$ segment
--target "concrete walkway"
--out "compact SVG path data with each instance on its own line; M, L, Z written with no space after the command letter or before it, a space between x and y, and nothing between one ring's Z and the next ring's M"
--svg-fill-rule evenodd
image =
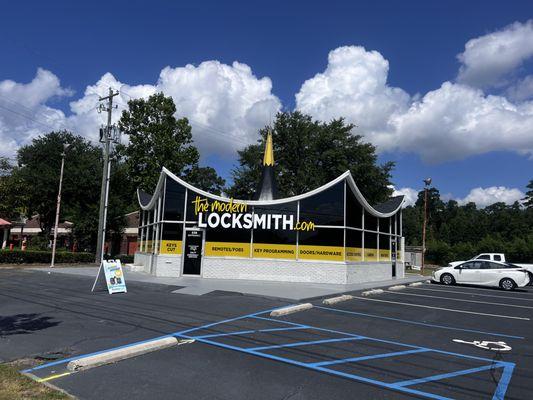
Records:
M405 278L392 279L384 281L379 281L360 284L338 285L332 284L277 282L265 281L209 279L193 277L178 277L174 278L162 277L156 277L145 273L129 271L126 266L125 276L126 282L131 281L177 286L183 287L171 292L173 293L193 295L203 295L215 291L224 291L299 301L373 288L384 287L427 280L429 278L418 275L411 275ZM47 268L30 268L34 270L54 273L96 277L98 267L63 267L51 270Z

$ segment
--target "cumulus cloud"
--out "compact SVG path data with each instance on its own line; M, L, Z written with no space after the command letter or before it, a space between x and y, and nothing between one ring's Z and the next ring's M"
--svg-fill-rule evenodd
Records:
M72 91L61 86L58 78L50 72L39 68L34 78L30 83L20 83L9 80L0 81L0 144L0 156L12 157L19 146L27 143L46 129L60 129L66 117L63 112L45 104L52 99L71 95Z
M506 93L509 99L516 101L521 101L531 99L533 98L533 75L529 75L524 78L520 80L516 83L507 88Z
M394 151L413 152L419 154L425 162L433 163L464 158L468 156L498 150L516 151L525 154L533 154L533 102L512 102L503 96L487 95L479 89L460 83L444 82L441 87L420 97L410 97L404 90L387 85L388 63L377 51L368 51L358 46L349 46L330 51L327 69L305 82L296 96L297 109L310 114L319 119L326 120L343 116L358 127L353 132L363 135L365 139L377 146L379 151Z
M175 68L167 67L162 70L155 84L129 85L118 80L110 73L106 73L93 85L87 86L82 97L69 103L71 113L67 116L60 110L46 105L53 97L71 95L70 91L61 87L59 80L52 72L39 69L34 80L27 84L5 81L0 82L0 138L3 144L0 154L12 155L20 145L26 144L37 135L55 129L69 129L91 140L98 140L98 127L106 122L106 114L98 114L96 110L100 97L108 94L109 87L120 91L120 95L113 99L119 110L113 114L113 123L119 119L121 110L127 109L127 101L133 98L145 98L159 91L173 98L177 108L176 117L189 117L193 130L193 138L204 156L213 153L232 157L236 149L256 141L258 130L268 123L282 107L280 101L272 92L272 81L267 77L257 78L246 64L235 62L230 66L216 61L206 61L197 66L190 65ZM11 98L11 107L3 103L4 98ZM20 110L23 105L22 116L12 111Z
M404 202L403 207L414 205L415 204L418 197L418 191L412 188L406 187L401 188L397 189L393 187L392 186L393 192L392 196L396 196L403 195L404 197Z
M408 109L410 98L408 94L401 89L387 86L387 79L389 68L389 62L377 51L366 51L362 46L344 46L330 52L328 58L328 65L325 71L304 82L296 96L296 108L321 120L343 117L357 125L358 130L372 136L375 132L386 131L390 130L389 121L392 115L404 113Z
M465 204L473 201L478 207L482 208L498 202L502 202L509 205L524 198L525 194L517 188L509 188L502 186L492 186L494 187L482 188L481 187L472 189L466 197L458 200L459 204Z
M462 64L457 78L459 82L465 83L477 87L486 87L502 85L509 74L522 64L526 60L533 56L533 19L523 23L516 22L501 30L470 40L466 43L464 52L457 56Z
M526 195L520 190L516 188L509 188L502 186L494 186L492 187L482 188L480 187L471 189L467 196L463 198L457 198L450 194L441 195L442 201L456 200L461 206L471 202L475 203L479 208L483 208L498 202L502 202L508 205L512 204L516 201L521 201ZM392 186L393 192L393 196L404 195L405 197L404 207L414 205L418 197L418 191L409 187L405 187L398 189Z

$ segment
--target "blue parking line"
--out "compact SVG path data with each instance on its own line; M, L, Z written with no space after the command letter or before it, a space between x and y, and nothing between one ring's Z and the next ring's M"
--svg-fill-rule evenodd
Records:
M451 330L467 332L484 334L503 337L518 339L525 339L525 337L484 331L462 328L453 327L444 325L440 325L409 320L402 319L391 317L387 317L378 315L365 313L332 308L328 307L318 306L313 306L315 308L333 311L342 313L358 315L368 317L393 321L398 322L406 323L434 328Z
M454 399L424 391L414 389L407 387L397 387L387 383L364 377L347 373L340 371L334 370L324 367L317 366L315 367L309 367L312 369L330 374L335 375L354 380L362 382L371 384L393 390L403 392L437 400L454 400Z
M503 400L505 396L514 368L514 364L510 363L506 363L503 367L503 372L498 383L496 390L493 396L493 400Z
M415 379L403 381L396 382L391 385L401 387L415 385L433 381L440 380L457 376L469 374L483 371L495 368L503 367L498 363L494 363L494 364L473 368L441 374Z
M300 326L289 327L279 328L272 328L259 330L259 332L266 332L285 331L290 330L309 329L313 329L309 326L304 325Z
M260 317L259 314L263 314L263 312L259 312L261 313L258 313L250 315L251 318L269 321L274 322L287 324L287 325L303 327L311 328L310 326L302 324L295 323L283 320L281 320L265 317Z
M107 352L111 350L115 350L127 348L136 345L150 342L164 338L174 336L173 334L169 334L133 343L125 345L119 346L113 348L86 354L71 357L51 362L35 367L28 369L23 370L20 372L27 373L33 371L38 370L49 367L66 363L73 360L78 359L82 357L87 357L96 355L101 354Z
M249 330L245 331L241 331L226 333L220 333L204 335L197 336L193 336L195 339L208 338L220 337L238 335L242 335L257 332L254 330Z
M57 365L63 364L76 359L101 354L109 351L127 348L136 345L168 337L176 336L177 333L186 333L207 328L221 324L251 317L255 315L270 312L277 308L258 312L216 322L208 324L198 327L176 332L145 340L132 343L126 345L118 346L95 352L83 354L59 360L51 362L35 367L21 371L21 372L27 373Z
M396 386L385 382L357 375L350 374L339 371L329 369L325 367L317 366L313 366L305 363L290 359L247 349L239 347L216 342L208 339L199 339L198 341L248 354L270 359L318 371L351 379L357 381L371 384L393 390L402 392L424 396L424 397L439 400L452 400L452 399L442 396L405 387ZM184 338L191 338L186 335L179 335Z
M252 350L256 351L263 350L279 348L294 347L319 344L337 342L350 341L366 339L365 337L348 337L346 338L324 339L311 341L299 342L284 344L265 346L251 348L247 348L248 350Z
M405 351L386 353L372 355L356 357L344 359L340 359L331 361L326 361L309 364L312 366L319 366L332 365L344 363L364 361L372 359L386 358L404 355L432 351L429 349L422 348L418 349L406 350Z

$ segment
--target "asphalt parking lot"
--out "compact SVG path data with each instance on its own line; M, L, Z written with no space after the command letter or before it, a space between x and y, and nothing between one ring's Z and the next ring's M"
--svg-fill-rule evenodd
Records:
M47 274L40 271L0 271L0 307L2 336L0 343L0 358L4 361L28 357L44 358L45 364L27 371L83 399L189 398L194 399L328 399L334 398L385 399L427 398L438 399L533 399L533 347L531 343L533 308L533 287L511 292L474 287L427 284L365 297L356 291L352 300L325 307L320 299L313 300L313 309L278 318L269 317L270 310L290 304L281 300L223 292L194 296L169 293L177 287L136 283L128 284L128 294L90 293L91 280L85 277ZM70 373L65 366L71 358L169 334L196 342L174 347L78 373ZM482 347L474 346L473 341L488 341ZM507 351L493 351L488 348L511 348Z

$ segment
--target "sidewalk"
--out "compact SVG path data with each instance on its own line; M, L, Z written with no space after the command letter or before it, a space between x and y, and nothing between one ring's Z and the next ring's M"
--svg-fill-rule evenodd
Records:
M224 291L296 301L302 301L327 296L336 295L349 292L368 289L410 283L429 279L419 275L412 275L408 277L360 284L339 285L331 284L301 283L242 280L207 279L192 277L178 277L174 278L162 277L156 277L145 273L129 271L126 266L125 278L126 282L131 281L177 286L183 287L171 293L194 295L201 295L216 291ZM30 268L33 270L64 274L95 277L98 267L80 267L68 268L57 269L43 268Z

